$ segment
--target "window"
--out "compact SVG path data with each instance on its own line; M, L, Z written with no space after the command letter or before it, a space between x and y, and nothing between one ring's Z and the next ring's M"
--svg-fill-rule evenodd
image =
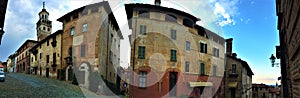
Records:
M40 53L40 59L42 59L42 53Z
M145 46L139 46L138 51L138 58L141 59L145 59Z
M85 57L86 46L85 45L81 45L81 57Z
M45 26L44 28L43 26L43 30L46 30Z
M200 75L205 75L205 64L204 63L200 63Z
M47 55L46 58L46 63L49 63L49 55Z
M186 61L185 66L185 72L189 72L189 68L190 62L188 61Z
M140 71L139 76L139 87L146 87L146 86L147 72L143 71Z
M146 26L144 25L140 25L140 34L145 35L146 35Z
M219 57L219 49L215 48L213 48L213 56L218 57Z
M86 32L88 27L88 25L87 24L83 24L82 28L82 32Z
M75 31L74 27L72 27L70 31L70 35L74 35Z
M175 22L176 24L177 20L177 17L173 15L169 14L166 14L165 19L165 21Z
M194 24L193 21L192 21L188 19L183 19L183 25L189 27L191 27L192 28Z
M190 42L188 41L186 41L186 50L189 51L190 51Z
M217 70L217 66L213 66L213 76L216 76Z
M177 61L176 54L176 50L171 50L171 61Z
M232 73L236 73L236 64L232 64Z
M56 53L53 53L53 64L56 64Z
M171 38L174 40L176 40L176 30L173 30L172 28L171 33Z
M200 52L203 53L207 53L207 44L201 42L200 45Z
M48 28L48 31L50 31L50 28Z
M49 46L49 40L47 40L47 46Z

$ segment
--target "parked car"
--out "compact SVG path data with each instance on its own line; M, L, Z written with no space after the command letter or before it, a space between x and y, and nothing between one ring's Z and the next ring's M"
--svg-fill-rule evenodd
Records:
M0 71L0 81L4 82L5 80L5 73Z

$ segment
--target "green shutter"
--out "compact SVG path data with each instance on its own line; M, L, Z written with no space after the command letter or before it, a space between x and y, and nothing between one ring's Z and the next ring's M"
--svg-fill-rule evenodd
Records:
M176 61L176 50L171 50L171 61Z
M145 46L139 46L138 51L138 58L141 59L145 59Z
M201 63L201 75L205 75L205 64L203 63Z

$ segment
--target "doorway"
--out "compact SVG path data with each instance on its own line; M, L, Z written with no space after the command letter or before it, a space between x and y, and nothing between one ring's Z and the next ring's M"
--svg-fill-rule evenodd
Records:
M177 72L170 72L169 77L170 77L169 80L169 96L171 97L176 96L177 89L176 85L177 81Z
M46 68L46 76L48 79L49 75L49 68Z

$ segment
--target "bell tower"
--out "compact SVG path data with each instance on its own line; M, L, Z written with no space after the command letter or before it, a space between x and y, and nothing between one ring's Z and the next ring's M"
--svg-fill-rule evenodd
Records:
M37 36L37 40L40 41L47 37L47 36L51 34L52 28L52 21L49 20L49 13L46 11L45 6L45 2L43 2L43 8L41 12L39 12L39 19L37 23L36 24Z

